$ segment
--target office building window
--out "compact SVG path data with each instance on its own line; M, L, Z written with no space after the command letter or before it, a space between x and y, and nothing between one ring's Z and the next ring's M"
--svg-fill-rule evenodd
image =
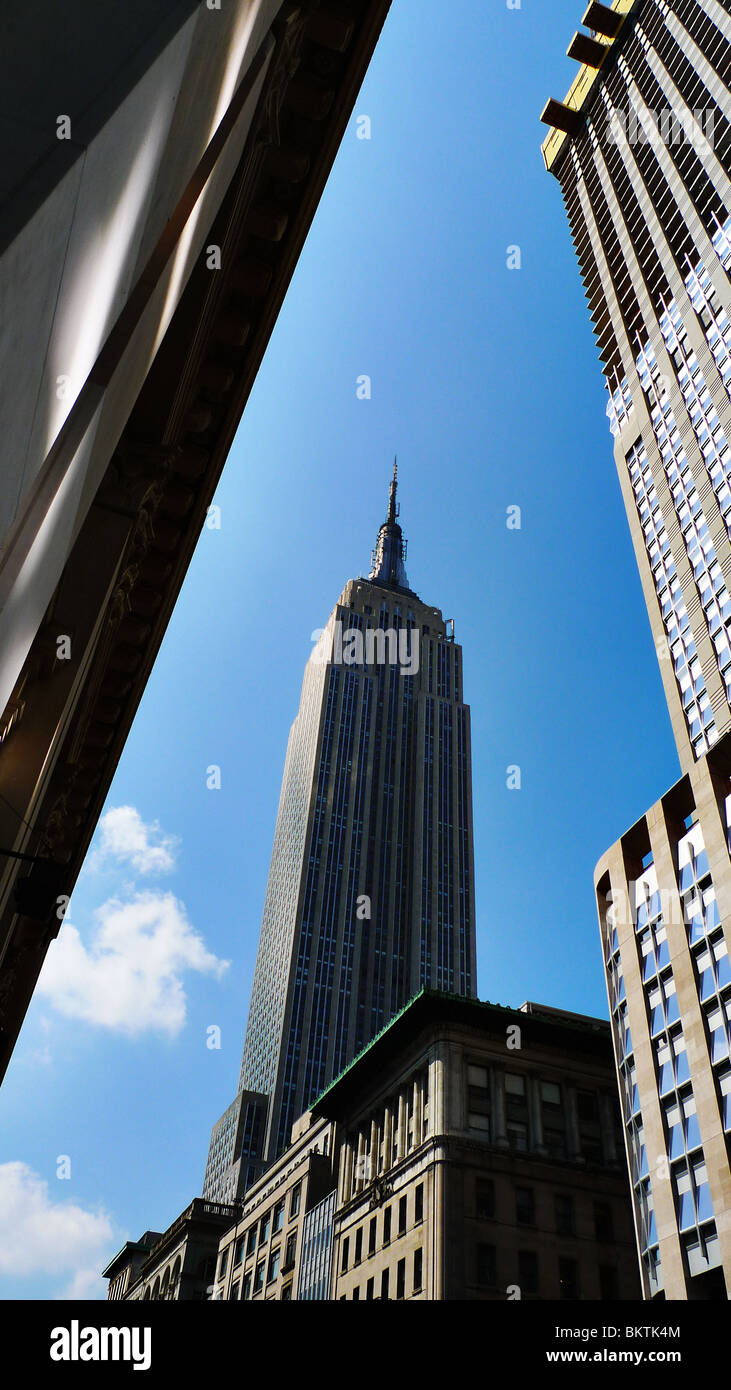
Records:
M292 1283L290 1282L282 1287L281 1296L281 1301L292 1301Z
M374 1278L372 1277L368 1279L366 1287L366 1300L374 1300Z
M470 1065L467 1069L468 1097L468 1126L473 1129L479 1130L486 1134L490 1132L490 1103L488 1070L484 1067Z
M561 1194L555 1194L555 1212L556 1232L561 1235L572 1235L574 1231L574 1205L572 1197Z
M496 1266L496 1250L494 1245L479 1242L476 1247L476 1280L479 1285L486 1286L493 1286L497 1283Z
M397 1269L396 1294L397 1300L403 1300L405 1296L406 1262L405 1258L398 1260Z
M260 1227L260 1234L259 1243L263 1244L267 1242L269 1238L271 1227L271 1212L267 1212L261 1220Z
M290 1197L290 1202L289 1213L290 1219L298 1214L300 1208L301 1192L301 1183L297 1183L295 1187L292 1190Z
M262 1290L264 1285L264 1277L265 1263L263 1260L258 1263L256 1267L253 1292L256 1294Z
M493 1179L483 1179L477 1178L475 1192L475 1211L478 1219L492 1219L495 1214L495 1188Z
M388 1300L389 1296L389 1271L387 1268L382 1271L381 1278L381 1289L380 1296L381 1300Z
M516 1220L519 1225L535 1225L535 1206L533 1189L519 1187L515 1189L516 1205Z
M270 1282L278 1277L280 1261L280 1248L278 1247L270 1253L267 1281Z
M391 1208L387 1207L384 1211L383 1220L383 1245L390 1243L391 1233Z
M544 1106L551 1110L558 1110L561 1106L561 1090L559 1085L555 1083L541 1082L541 1098Z
M575 1300L579 1298L578 1266L576 1260L565 1258L559 1258L559 1283L560 1299L565 1300Z
M257 1226L255 1225L249 1229L247 1237L247 1255L253 1253L256 1248L257 1240Z
M543 1131L544 1145L549 1156L555 1159L562 1159L566 1157L566 1143L564 1130L545 1125Z
M407 1197L404 1196L399 1199L398 1214L398 1234L402 1235L406 1232L407 1224Z
M242 1261L244 1253L245 1238L242 1234L236 1241L234 1251L234 1264L235 1266L239 1265Z
M518 1283L523 1296L538 1293L539 1282L538 1273L538 1260L535 1251L523 1250L518 1253Z
M416 1225L423 1220L423 1192L424 1194L423 1184L418 1184L415 1190L415 1204L414 1219Z
M273 1219L273 1232L276 1233L282 1230L284 1219L284 1201L280 1201L274 1208Z
M237 1281L232 1287L229 1296L230 1301L235 1301L240 1299L241 1289L240 1281Z
M612 1209L609 1203L603 1202L594 1202L594 1227L596 1240L602 1242L610 1242L614 1240L613 1217Z
M245 1300L250 1298L251 1290L251 1273L245 1275L242 1287L242 1299Z
M294 1265L295 1261L297 1240L296 1232L288 1236L285 1254L285 1268L288 1269Z
M358 1286L353 1288L352 1297L352 1301L360 1301L360 1290Z
M576 1098L578 1118L581 1123L591 1124L598 1123L598 1102L596 1092L578 1090Z
M363 1229L361 1226L356 1233L355 1240L354 1263L359 1264L362 1258L362 1245Z
M506 1124L506 1132L510 1148L516 1151L523 1152L527 1151L528 1145L528 1134L527 1123L512 1120L508 1120Z
M224 1277L227 1271L229 1254L229 1248L227 1247L221 1252L218 1278L220 1279Z
M423 1267L423 1250L420 1248L414 1251L413 1262L413 1286L414 1292L418 1292L422 1290Z
M369 1241L368 1250L369 1256L375 1254L376 1249L377 1231L377 1218L373 1217L370 1221L369 1226Z
M349 1238L347 1237L342 1241L341 1256L341 1273L346 1272L348 1267L349 1251Z

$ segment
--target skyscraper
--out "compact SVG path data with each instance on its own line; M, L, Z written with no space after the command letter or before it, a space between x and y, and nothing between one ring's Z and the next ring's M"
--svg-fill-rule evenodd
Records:
M408 584L394 464L387 518L380 528L368 577L347 582L306 666L299 709L289 736L237 1097L213 1130L203 1195L230 1201L288 1144L293 1121L422 985L475 997L475 941L470 716L462 696L462 652L439 609L425 605Z
M731 1035L731 732L731 100L729 89L731 16L716 0L616 0L611 8L592 2L568 51L582 66L564 102L549 101L542 119L553 128L543 147L546 166L560 181L608 386L607 408L619 476L683 773L682 779L604 855L596 870L596 886L619 1081L624 1105L626 1150L634 1196L636 1233L646 1298L723 1298L731 1288L731 1067L728 1054Z

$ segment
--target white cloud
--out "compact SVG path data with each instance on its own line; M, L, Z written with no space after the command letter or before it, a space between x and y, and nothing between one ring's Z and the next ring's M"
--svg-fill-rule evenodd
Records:
M169 872L174 866L178 839L163 834L157 821L145 823L135 807L126 805L109 809L99 821L99 841L87 859L86 868L91 871L98 869L105 860L111 858L123 863L128 862L142 875Z
M70 1201L52 1201L48 1183L24 1162L13 1161L0 1164L0 1274L19 1279L32 1275L70 1276L70 1284L61 1297L103 1297L106 1285L100 1278L100 1271L113 1253L114 1231L109 1217L102 1211L90 1211Z
M87 947L78 930L67 921L51 946L38 982L38 992L46 997L60 1014L135 1036L148 1029L177 1035L186 1020L186 998L182 978L185 971L220 977L230 964L209 952L200 936L187 919L184 905L170 893L139 893L125 903L113 897L95 911L95 927Z

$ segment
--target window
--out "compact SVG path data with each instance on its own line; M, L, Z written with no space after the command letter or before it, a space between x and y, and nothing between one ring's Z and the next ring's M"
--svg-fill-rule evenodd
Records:
M282 1230L284 1219L284 1201L280 1201L274 1208L273 1221L273 1232L276 1233Z
M510 1073L506 1072L504 1078L506 1098L508 1096L523 1099L525 1098L525 1081L522 1075Z
M255 1294L261 1291L264 1285L264 1276L265 1262L262 1260L257 1264L256 1268L253 1293Z
M244 1253L245 1238L242 1234L236 1241L234 1251L234 1264L235 1266L239 1265L242 1261Z
M519 1187L515 1189L516 1201L516 1220L518 1224L525 1225L535 1225L535 1211L534 1194L532 1189Z
M535 1252L523 1249L518 1255L519 1286L522 1294L538 1294L538 1260Z
M257 1242L257 1228L256 1225L249 1228L247 1239L247 1248L246 1253L248 1255L254 1252Z
M481 1179L476 1180L475 1199L475 1211L478 1219L490 1219L494 1217L495 1211L495 1200L494 1181L490 1179Z
M561 1104L561 1094L560 1085L553 1083L541 1082L541 1098L545 1106L560 1108Z
M269 1238L271 1227L271 1212L269 1212L261 1219L260 1228L260 1234L259 1243L263 1244L267 1242Z
M423 1220L423 1184L418 1184L415 1190L415 1204L414 1219L416 1225Z
M607 1202L594 1202L594 1223L596 1240L602 1242L611 1242L614 1238L612 1207Z
M381 1280L381 1289L380 1296L381 1300L388 1300L389 1296L389 1271L387 1268L382 1271Z
M399 1199L398 1216L398 1235L402 1235L406 1232L407 1224L407 1197L404 1196Z
M349 1254L349 1239L347 1236L343 1241L342 1245L341 1260L341 1272L343 1273L347 1271Z
M566 1157L566 1149L565 1132L561 1129L545 1126L544 1129L544 1144L549 1156L556 1159L562 1159Z
M242 1294L241 1296L243 1300L249 1299L251 1292L251 1274L247 1273L244 1278L242 1288Z
M391 1208L389 1207L385 1209L383 1219L383 1244L389 1244L391 1236Z
M574 1300L579 1299L578 1266L574 1259L559 1258L559 1279L560 1299L565 1300Z
M374 1300L374 1279L372 1277L368 1279L366 1287L366 1300Z
M577 1095L577 1110L579 1121L590 1124L598 1122L598 1105L596 1093L578 1090Z
M377 1227L377 1218L373 1217L369 1224L369 1240L368 1251L369 1255L375 1254L376 1249Z
M224 1277L227 1271L229 1254L229 1249L227 1246L222 1252L220 1258L220 1262L218 1278L220 1279Z
M240 1299L241 1289L240 1281L237 1281L232 1287L228 1298L233 1301Z
M405 1294L406 1260L403 1258L398 1261L397 1267L396 1296L397 1300L404 1300Z
M421 1247L414 1251L413 1262L413 1289L415 1293L422 1289L423 1265L423 1253Z
M618 1284L618 1276L616 1267L609 1265L599 1265L600 1298L604 1301L615 1301L619 1299Z
M556 1232L561 1235L572 1235L574 1231L574 1206L572 1197L561 1194L555 1194L555 1210Z
M479 1285L488 1286L493 1286L497 1283L496 1266L496 1249L492 1244L479 1243L476 1247L476 1280Z
M290 1197L290 1202L289 1213L290 1219L298 1214L300 1208L301 1190L301 1183L297 1183L295 1187L292 1190Z
M295 1263L297 1236L296 1232L288 1236L286 1245L284 1269L290 1269Z
M353 1288L352 1297L352 1301L360 1301L360 1290L358 1286Z
M290 1282L282 1287L281 1296L282 1301L292 1301L292 1283Z
M278 1247L271 1252L269 1259L267 1282L270 1282L278 1277L280 1264L280 1248Z
M362 1245L363 1229L361 1226L356 1233L355 1242L354 1263L357 1264L361 1262L362 1256Z
M519 1122L512 1120L508 1120L506 1127L507 1138L511 1149L522 1152L526 1152L528 1147L527 1138L527 1124L524 1122Z
M467 1068L468 1096L468 1126L473 1129L477 1129L489 1134L490 1124L490 1104L488 1071L486 1067L470 1065Z

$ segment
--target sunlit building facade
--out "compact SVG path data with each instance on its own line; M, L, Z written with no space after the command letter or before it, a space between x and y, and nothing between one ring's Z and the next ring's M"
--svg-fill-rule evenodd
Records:
M645 1298L725 1298L731 1289L730 1067L731 1015L731 863L729 852L731 717L731 97L729 86L730 14L717 0L616 0L612 7L591 3L568 51L581 68L564 102L549 101L542 118L552 129L543 146L545 163L560 182L608 387L607 411L621 486L683 774L682 779L604 855L596 869L596 887Z
M426 606L408 584L393 470L387 519L380 528L369 578L348 581L305 669L300 707L289 737L238 1090L270 1098L261 1158L270 1161L288 1144L293 1121L422 985L473 997L476 986L470 715L463 699L461 649L439 610ZM233 1126L228 1127L230 1165L209 1158L203 1195L231 1201L245 1187L248 1164L240 1165Z

